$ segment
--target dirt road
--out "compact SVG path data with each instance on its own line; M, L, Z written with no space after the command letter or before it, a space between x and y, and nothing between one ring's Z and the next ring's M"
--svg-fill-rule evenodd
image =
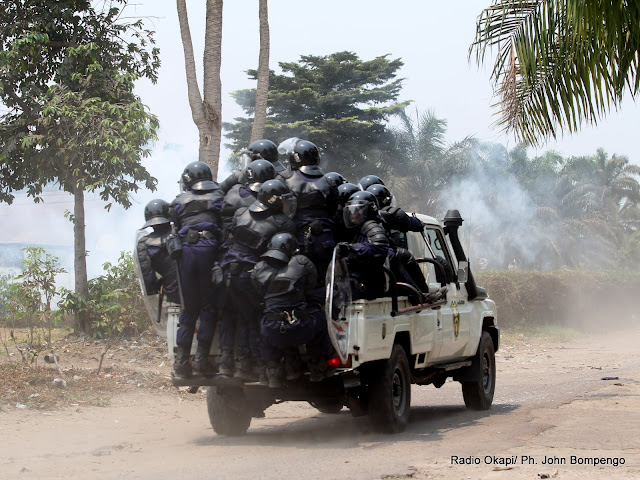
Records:
M108 407L72 407L57 411L9 410L0 413L0 479L218 479L405 479L485 479L590 478L640 479L640 329L630 331L614 332L605 336L584 338L567 344L529 339L504 343L497 356L498 371L494 406L486 413L465 410L459 384L448 381L441 389L415 386L413 390L411 421L405 433L390 436L373 433L366 417L352 418L347 409L336 415L321 414L304 403L285 403L268 408L265 419L254 419L246 437L218 437L209 426L204 394L189 395L171 390L145 390L113 396Z

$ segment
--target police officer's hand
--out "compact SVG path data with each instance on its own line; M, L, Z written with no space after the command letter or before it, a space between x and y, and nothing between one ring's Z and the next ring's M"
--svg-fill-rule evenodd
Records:
M336 245L336 246L338 250L337 251L338 255L344 258L348 256L350 248L350 244L346 242L341 242Z
M221 267L217 262L212 269L212 281L213 285L219 285L223 283L224 275L223 277L223 272Z

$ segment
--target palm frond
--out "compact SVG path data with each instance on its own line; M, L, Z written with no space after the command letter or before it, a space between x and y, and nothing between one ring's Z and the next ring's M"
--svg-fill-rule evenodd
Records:
M635 96L640 87L638 68L640 56L640 8L636 2L612 2L608 0L495 0L493 5L482 12L478 19L475 39L470 48L470 56L474 53L478 64L484 63L488 50L498 49L491 75L497 100L498 125L515 133L518 139L532 145L538 145L564 131L575 132L584 123L595 123L612 108L619 105L626 90Z

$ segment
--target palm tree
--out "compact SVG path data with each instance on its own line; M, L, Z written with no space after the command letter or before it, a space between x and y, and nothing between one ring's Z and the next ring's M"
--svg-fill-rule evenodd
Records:
M515 133L520 140L535 146L565 130L576 132L584 122L594 124L613 107L617 107L626 91L634 95L640 90L638 67L640 56L640 6L637 1L617 0L494 0L493 5L482 11L478 18L475 40L470 48L470 57L474 53L478 64L483 63L488 49L498 48L491 76L497 100L499 118L498 124Z
M186 0L177 0L177 9L184 54L188 97L193 120L199 131L199 160L208 164L211 168L214 178L217 178L222 132L222 120L221 80L220 76L221 62L222 20L223 0L207 0L206 5L205 30L205 39L203 61L203 93L202 97L198 85L193 48L187 13Z
M264 132L266 121L268 92L269 88L269 66L270 42L268 16L268 4L267 0L259 0L260 49L259 52L259 60L257 74L256 101L255 99L254 121L252 128L250 143L264 137Z
M448 188L455 176L468 170L469 153L476 142L469 138L448 147L445 138L447 121L436 117L434 111L416 112L413 119L404 111L399 114L402 124L394 132L399 154L394 166L394 174L389 183L400 202L407 210L424 212L436 216L444 213L443 204Z

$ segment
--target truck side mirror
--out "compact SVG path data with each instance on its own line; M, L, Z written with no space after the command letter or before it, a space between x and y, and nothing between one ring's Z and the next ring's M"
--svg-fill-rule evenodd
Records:
M465 283L468 281L469 265L467 261L460 261L459 263L458 261L457 281L460 283Z

